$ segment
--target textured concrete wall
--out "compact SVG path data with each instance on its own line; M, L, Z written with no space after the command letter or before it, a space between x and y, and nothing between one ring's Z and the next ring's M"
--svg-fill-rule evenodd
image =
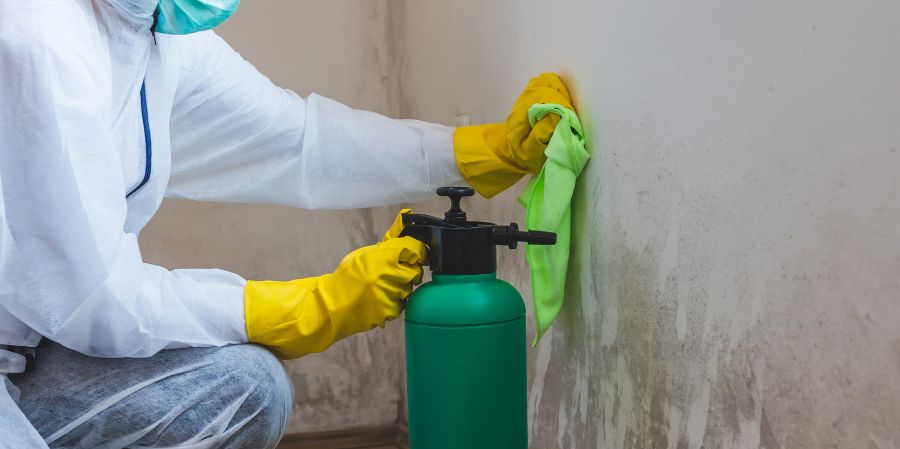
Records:
M313 91L356 107L387 113L395 112L398 97L395 87L388 82L396 69L389 51L388 0L358 1L301 2L289 0L244 1L235 17L219 29L220 34L273 81L304 96ZM282 207L191 203L186 201L168 201L140 238L145 260L169 267L217 267L230 270L252 279L289 279L331 272L344 255L359 246L375 243L392 219L392 210L370 210L339 212L300 211ZM310 356L288 364L296 390L295 409L289 432L312 431L391 424L398 420L401 400L400 326L397 322L384 331L378 330L340 342L324 354Z
M575 201L575 248L566 305L553 330L530 356L531 435L534 448L900 448L900 75L900 3L887 1L754 1L494 0L409 0L396 9L396 23L404 23L401 77L403 115L449 123L466 114L476 123L501 120L528 76L547 70L561 71L575 95L595 156L581 179ZM511 193L491 202L473 201L471 216L503 221L522 217ZM501 274L527 292L527 277L521 254L505 255Z

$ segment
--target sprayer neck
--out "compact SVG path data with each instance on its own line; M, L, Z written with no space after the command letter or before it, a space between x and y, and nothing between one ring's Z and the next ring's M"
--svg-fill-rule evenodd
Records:
M496 273L489 273L485 274L471 274L463 275L441 274L432 274L432 282L436 284L454 284L471 283L491 281L496 279Z

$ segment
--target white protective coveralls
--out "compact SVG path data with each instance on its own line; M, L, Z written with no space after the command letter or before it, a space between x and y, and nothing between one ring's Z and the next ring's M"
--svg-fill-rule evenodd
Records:
M149 30L157 0L0 0L0 345L35 346L43 336L84 354L99 357L146 357L168 348L218 346L247 341L243 313L244 279L235 274L213 269L170 270L142 262L137 236L166 197L211 201L278 203L303 208L359 208L428 199L436 187L463 182L454 161L452 128L417 121L397 120L351 108L314 94L305 99L273 85L212 32L181 36L152 35ZM145 83L151 150L149 181L126 200L126 195L142 182L148 165L140 90ZM24 370L23 356L0 350L0 375Z

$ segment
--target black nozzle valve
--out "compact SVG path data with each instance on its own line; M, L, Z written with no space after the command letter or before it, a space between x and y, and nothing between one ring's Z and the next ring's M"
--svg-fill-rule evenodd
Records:
M499 245L506 245L511 249L515 249L520 241L536 245L555 245L557 238L556 233L541 231L519 231L517 223L512 223L508 226L494 226L492 236L493 243Z
M437 195L442 196L449 197L451 201L451 208L445 212L445 221L451 224L458 225L465 225L467 221L466 213L460 208L460 202L462 197L466 197L473 196L475 193L474 189L467 187L441 187L437 189Z

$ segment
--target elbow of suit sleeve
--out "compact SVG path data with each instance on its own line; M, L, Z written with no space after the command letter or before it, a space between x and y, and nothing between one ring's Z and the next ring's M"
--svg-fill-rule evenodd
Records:
M111 259L104 277L92 276L83 271L79 276L67 279L79 281L85 289L66 289L67 278L45 279L39 285L33 280L28 283L38 286L40 295L33 295L28 303L21 301L12 304L15 315L44 336L65 346L87 355L99 357L149 357L164 349L226 345L246 342L243 311L243 293L245 282L240 276L220 270L170 270L141 262L137 250L137 242L132 235L127 235L116 254ZM19 291L18 298L27 297Z

